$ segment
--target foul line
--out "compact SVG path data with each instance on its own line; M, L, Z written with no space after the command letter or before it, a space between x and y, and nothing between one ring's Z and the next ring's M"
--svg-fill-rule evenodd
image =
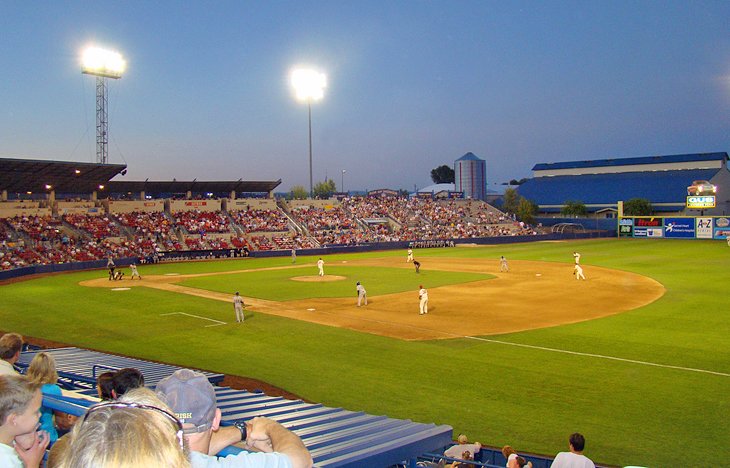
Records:
M185 315L187 316L209 321L216 322L216 324L212 325L205 325L205 327L211 327L223 325L227 324L228 323L224 322L192 314L185 313L181 312L176 312L174 313L160 314L161 316L178 315Z
M589 353L578 352L518 343L490 339L470 336L464 336L464 338L487 342L514 346L540 350L590 357L631 363L650 366L708 374L726 377L730 377L730 374L714 371L663 364L654 363L650 362Z

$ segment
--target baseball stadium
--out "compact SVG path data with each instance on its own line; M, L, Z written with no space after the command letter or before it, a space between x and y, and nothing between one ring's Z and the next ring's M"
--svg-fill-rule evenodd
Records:
M281 181L115 181L126 165L0 158L1 314L3 331L22 334L27 347L14 363L22 373L38 352L55 354L63 396L44 395L44 405L81 416L94 401L96 372L137 366L150 386L179 368L200 369L215 384L224 424L264 414L296 433L310 452L315 466L443 466L454 461L443 453L461 433L484 446L466 466L505 466L501 448L508 445L536 467L548 467L573 432L585 435L587 455L600 466L699 466L709 453L717 461L730 457L725 431L730 410L730 301L725 291L730 240L727 204L720 195L730 188L726 152L537 164L530 180L514 191L537 205L533 219L521 219L500 199L474 195L459 182L444 192L380 190L361 195L334 193L326 199L297 199L274 194ZM586 213L579 217L560 217L569 187L585 201ZM638 216L623 209L635 198L647 199L655 210ZM232 305L235 291L243 297L244 321L237 323ZM361 306L355 284L362 284L368 295ZM469 152L469 164L481 162Z

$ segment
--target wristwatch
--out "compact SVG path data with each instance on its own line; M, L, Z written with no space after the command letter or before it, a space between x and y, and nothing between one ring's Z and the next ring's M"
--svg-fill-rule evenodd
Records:
M247 426L245 421L241 420L236 420L232 425L239 429L241 433L241 441L246 441L247 437Z

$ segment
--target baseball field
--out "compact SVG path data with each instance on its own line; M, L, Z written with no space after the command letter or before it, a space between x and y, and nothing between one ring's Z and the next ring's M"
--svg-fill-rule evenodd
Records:
M725 291L730 250L724 242L621 239L415 250L422 271L417 274L402 251L325 256L325 277L317 276L316 257L299 257L294 265L289 257L164 264L139 267L144 280L109 282L103 270L48 276L0 286L0 328L73 345L259 379L323 404L418 421L447 424L490 446L513 445L517 450L552 455L565 449L568 434L581 431L587 438L586 454L597 462L616 465L698 466L730 458L727 436L730 421L730 299ZM230 297L239 290L247 303L245 324L236 324ZM429 289L429 315L418 315L418 286ZM579 251L587 281L577 281L572 275L574 250ZM356 307L355 281L366 286L369 304ZM510 272L499 272L499 256L509 259Z

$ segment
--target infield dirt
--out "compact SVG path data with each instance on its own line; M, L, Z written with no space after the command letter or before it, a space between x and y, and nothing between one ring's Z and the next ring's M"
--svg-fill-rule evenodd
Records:
M494 275L495 279L431 288L424 283L429 292L429 314L419 315L418 290L370 297L368 306L357 307L353 298L314 298L281 302L246 297L247 310L407 340L426 340L502 334L584 321L621 313L653 302L664 294L665 288L653 279L633 273L582 264L587 281L579 281L572 275L573 264L527 261L510 261L510 272L499 273L499 262L479 259L445 258L429 258L423 267L433 270L484 273ZM231 294L193 288L176 284L189 277L232 274L236 272L167 276L144 275L142 281L125 279L111 282L105 277L81 282L83 286L108 288L127 287L149 287L231 303ZM369 266L412 269L412 265L404 262L401 257L347 261L347 267ZM291 277L292 280L337 281L346 279L340 276ZM276 267L282 269L295 267Z

